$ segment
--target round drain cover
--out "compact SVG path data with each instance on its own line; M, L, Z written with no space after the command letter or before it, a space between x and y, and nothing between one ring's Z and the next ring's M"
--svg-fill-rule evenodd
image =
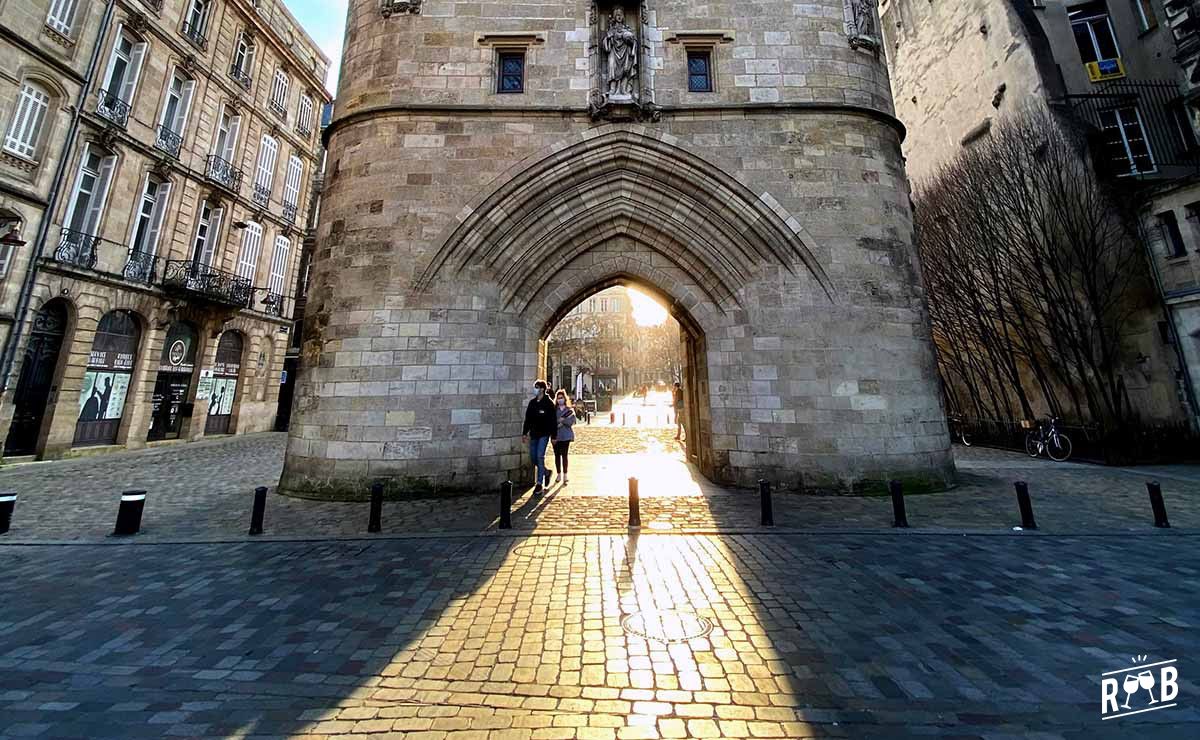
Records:
M622 627L628 633L659 642L670 643L685 642L692 639L706 636L712 629L712 623L705 618L694 614L669 610L653 610L634 613L626 616L622 620Z
M571 548L566 546L549 544L524 544L513 549L512 554L517 557L526 558L536 558L559 557L567 555L571 553Z

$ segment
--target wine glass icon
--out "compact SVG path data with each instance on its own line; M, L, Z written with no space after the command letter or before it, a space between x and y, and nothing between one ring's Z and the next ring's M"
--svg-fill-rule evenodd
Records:
M1121 706L1126 709L1130 709L1129 702L1130 698L1138 691L1140 685L1140 681L1137 675L1131 673L1125 675L1122 687L1127 694L1125 701Z
M1153 694L1152 689L1155 684L1155 679L1151 670L1145 670L1137 674L1140 687L1146 689L1150 696L1150 704L1158 703Z

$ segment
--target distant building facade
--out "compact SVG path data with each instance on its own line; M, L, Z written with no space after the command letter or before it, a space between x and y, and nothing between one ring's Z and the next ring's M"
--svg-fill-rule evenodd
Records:
M1200 223L1200 150L1197 146L1200 94L1200 3L1189 0L967 0L932 4L924 0L881 0L883 47L888 59L898 117L908 126L905 147L908 172L918 187L957 152L985 138L1000 119L1036 100L1067 116L1088 135L1101 176L1116 180L1136 199L1141 235L1149 262L1148 282L1155 282L1163 305L1138 310L1127 323L1128 354L1123 372L1133 404L1150 420L1197 419L1196 389L1200 387Z
M273 428L305 226L319 162L318 118L329 97L323 86L329 62L278 0L47 0L43 2L1 0L0 122L5 132L0 159L0 215L5 231L19 230L0 253L0 385L0 431L5 437L5 456L57 457L111 447L137 448L151 443Z

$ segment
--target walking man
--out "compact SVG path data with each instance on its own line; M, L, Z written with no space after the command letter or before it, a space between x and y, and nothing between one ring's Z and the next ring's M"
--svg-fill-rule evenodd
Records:
M673 406L676 419L676 425L677 429L675 439L680 441L683 430L684 397L680 382L676 382L672 391L673 399Z
M555 404L546 394L547 384L544 380L537 380L534 385L535 397L528 403L523 428L523 442L528 444L531 461L535 468L536 480L533 495L540 495L543 491L543 487L549 485L550 473L545 464L544 457L551 438L557 428L557 410Z

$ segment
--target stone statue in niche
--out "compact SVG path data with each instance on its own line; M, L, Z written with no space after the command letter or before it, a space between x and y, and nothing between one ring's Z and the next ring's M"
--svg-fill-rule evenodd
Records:
M638 62L639 48L638 35L625 21L625 10L619 6L614 8L609 19L608 28L601 42L601 47L607 58L606 73L606 91L610 101L633 100L638 88Z
M876 16L877 0L844 0L845 18L845 28L851 47L864 49L870 51L877 51L880 44Z

